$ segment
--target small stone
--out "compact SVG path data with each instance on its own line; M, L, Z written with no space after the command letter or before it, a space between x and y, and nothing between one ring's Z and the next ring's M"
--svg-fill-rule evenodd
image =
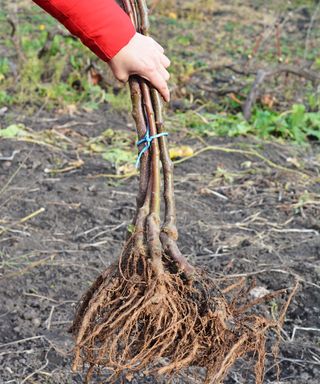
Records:
M5 107L0 108L0 116L2 116L8 111L8 107L5 106Z
M89 192L96 192L97 188L97 186L93 184L94 185L90 185L88 188Z
M41 323L41 320L38 318L34 318L32 321L32 322L35 327L39 327Z
M3 165L5 168L9 168L12 164L12 162L10 161L5 161L4 163L3 161Z
M257 299L269 294L270 292L269 290L264 287L260 286L256 287L254 287L254 288L250 290L250 294L253 298Z

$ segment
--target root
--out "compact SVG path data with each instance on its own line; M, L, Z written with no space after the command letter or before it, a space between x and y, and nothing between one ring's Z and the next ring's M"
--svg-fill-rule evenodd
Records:
M179 340L180 349L184 351L183 355L187 354L189 344L194 336L193 322L197 314L197 304L187 301L192 292L186 292L187 287L181 284L182 280L178 276L165 274L158 275L150 258L145 264L145 255L137 254L130 241L127 245L128 249L128 256L123 259L118 267L118 272L114 273L116 266L110 267L104 274L104 282L100 276L85 296L78 310L73 327L73 331L77 336L76 355L73 366L75 370L85 361L89 362L91 366L105 366L116 374L126 370L134 371L149 368L153 361L176 354L179 361L179 354L176 348Z
M171 375L190 366L203 367L207 369L207 377L205 383L221 383L229 369L237 359L251 352L257 356L256 371L256 383L262 383L265 352L265 336L268 329L274 327L274 323L253 314L245 314L237 308L232 297L226 298L222 292L204 272L197 271L191 285L180 271L172 271L172 262L166 254L161 255L162 274L158 274L150 257L136 251L134 235L128 242L119 263L111 266L97 279L83 299L76 316L72 330L76 337L75 355L73 369L76 370L85 363L89 363L87 375L88 382L95 370L105 366L111 373L110 382L116 381L120 374L141 371L147 374ZM237 296L240 290L232 294Z

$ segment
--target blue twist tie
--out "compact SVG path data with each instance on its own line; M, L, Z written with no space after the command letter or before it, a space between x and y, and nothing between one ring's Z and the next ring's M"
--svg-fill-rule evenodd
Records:
M152 136L150 136L150 132L148 128L145 135L141 140L140 139L137 143L137 146L139 146L144 143L145 143L145 145L143 149L140 152L137 159L136 164L136 168L138 168L140 163L141 158L146 151L148 151L151 146L152 141L157 138L164 136L168 136L168 134L167 132L163 132Z

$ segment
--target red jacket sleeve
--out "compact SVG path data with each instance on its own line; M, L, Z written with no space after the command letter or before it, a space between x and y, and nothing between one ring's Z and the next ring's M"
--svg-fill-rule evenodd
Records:
M134 27L128 16L114 0L32 0L36 3L65 26L72 34L80 38L82 42L98 56L103 60L107 61L117 54L131 39L135 33Z

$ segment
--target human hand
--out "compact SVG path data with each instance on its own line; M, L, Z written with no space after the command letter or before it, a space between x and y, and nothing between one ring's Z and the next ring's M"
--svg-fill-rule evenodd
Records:
M167 83L170 77L169 72L165 69L170 66L170 60L164 54L164 50L155 40L150 37L145 36L139 33L136 33L127 45L120 50L108 63L115 77L122 82L127 82L130 75L138 75L148 80L160 93L167 103L170 99L170 94Z

